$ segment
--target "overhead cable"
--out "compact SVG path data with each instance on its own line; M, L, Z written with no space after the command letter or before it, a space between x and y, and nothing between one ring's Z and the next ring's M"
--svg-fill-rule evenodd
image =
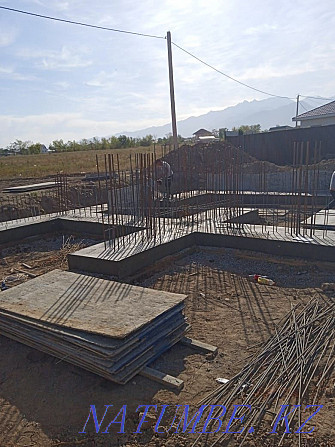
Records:
M172 44L190 56L194 58L203 64L217 72L222 75L248 88L266 95L279 98L294 100L297 99L291 97L278 95L274 94L258 89L240 81L230 76L218 69L209 64L193 54L176 44L176 43L172 42Z
M133 35L137 36L146 37L165 40L167 36L160 36L136 32L90 24L88 23L70 20L34 13L27 11L11 8L3 6L0 6L0 9L23 14L36 17L60 22L92 28L109 31ZM296 100L296 98L287 96L274 94L257 88L243 82L225 73L206 62L180 46L174 42L171 43L180 50L184 52L206 66L229 79L237 83L257 92L264 94L268 96L284 99ZM334 98L315 97L306 95L300 95L301 97L314 99L325 100L334 100Z
M319 100L325 100L334 101L334 98L331 98L317 97L305 95L299 95L305 98L307 98Z
M55 21L61 22L93 28L121 33L134 35L138 36L145 37L160 39L166 39L166 36L159 36L141 33L123 30L112 28L95 25L82 22L75 21L58 18L30 12L16 9L2 6L0 6L0 9L6 10L23 14L37 17Z

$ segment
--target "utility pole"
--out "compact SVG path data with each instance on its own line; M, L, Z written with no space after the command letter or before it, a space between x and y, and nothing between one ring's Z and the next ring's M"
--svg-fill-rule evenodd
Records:
M296 119L297 117L298 116L299 102L299 95L300 97L299 93L297 96L297 101L296 112ZM298 126L298 122L297 119L296 120L296 127Z
M169 30L167 33L168 62L169 70L170 97L171 107L172 129L173 139L173 143L174 149L178 149L178 140L176 120L175 102L174 91L173 69L172 60L171 34Z

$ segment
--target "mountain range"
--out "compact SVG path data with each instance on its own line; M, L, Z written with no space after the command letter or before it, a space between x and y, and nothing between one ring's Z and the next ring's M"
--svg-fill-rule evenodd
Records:
M219 111L211 111L205 114L198 116L193 116L177 122L177 130L180 135L184 137L189 137L200 128L204 128L210 131L214 129L225 128L230 129L244 125L260 124L262 131L278 125L283 125L296 126L292 119L296 113L296 102L292 100L283 98L269 98L264 100L260 100L244 101L234 106L231 106ZM131 137L137 137L141 138L147 135L152 135L156 138L163 137L171 132L171 123L163 125L150 127L131 132L127 131L118 133ZM320 99L319 104L311 104L305 100L299 102L299 114L326 103Z

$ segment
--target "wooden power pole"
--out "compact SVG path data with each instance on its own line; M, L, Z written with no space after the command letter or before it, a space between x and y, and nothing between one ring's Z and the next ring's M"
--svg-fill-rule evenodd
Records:
M172 57L171 34L168 30L167 35L168 60L169 72L170 97L171 107L172 129L173 139L173 143L174 149L178 149L178 139L177 130L176 117L175 104L174 89L173 70Z

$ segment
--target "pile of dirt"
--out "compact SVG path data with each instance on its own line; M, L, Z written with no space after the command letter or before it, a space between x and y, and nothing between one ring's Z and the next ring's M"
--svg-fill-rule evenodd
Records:
M255 161L256 159L240 149L236 148L225 142L217 142L209 145L197 144L193 146L188 145L184 145L177 149L167 154L164 158L173 168L174 172L184 172L186 171L200 173L206 172L213 173L220 173L229 166L230 167L244 163L250 163Z
M270 162L266 161L254 160L254 161L247 163L243 163L242 168L243 173L247 174L276 173L280 173L292 170L292 166L280 166Z

